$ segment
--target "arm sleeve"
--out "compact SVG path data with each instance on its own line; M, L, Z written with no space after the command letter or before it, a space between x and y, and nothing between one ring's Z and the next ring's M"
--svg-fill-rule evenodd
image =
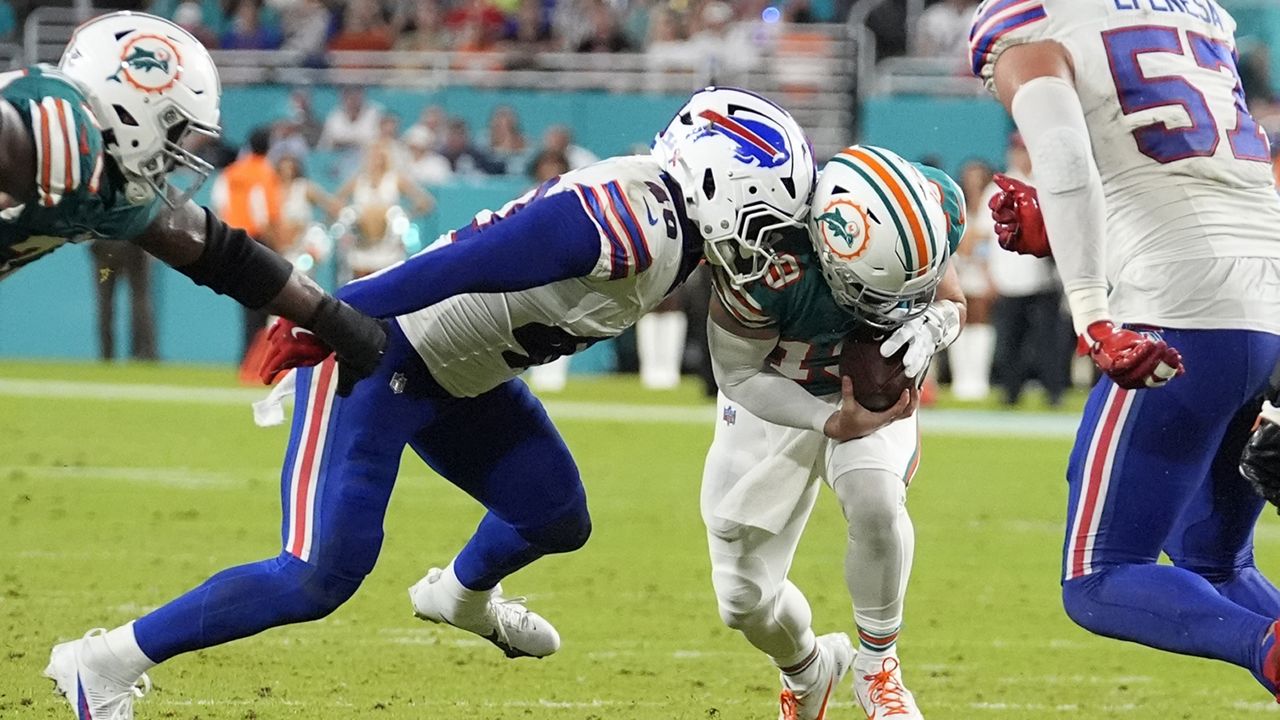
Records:
M716 381L725 395L754 415L769 423L823 432L827 420L836 409L834 405L810 394L795 382L775 373L764 370L765 360L776 345L776 341L747 338L733 333L708 318L708 337L711 361Z
M589 276L600 260L601 248L598 232L573 193L566 192L544 197L504 219L467 233L464 239L432 247L392 267L348 284L335 295L369 316L388 318L423 309L458 294L514 292L572 278Z
M1070 308L1076 332L1080 335L1094 321L1109 319L1103 243L1105 231L1105 202L1101 178L1093 154L1085 117L1075 88L1063 78L1040 77L1023 84L1011 102L1011 112L1026 143L1034 169L1044 222Z

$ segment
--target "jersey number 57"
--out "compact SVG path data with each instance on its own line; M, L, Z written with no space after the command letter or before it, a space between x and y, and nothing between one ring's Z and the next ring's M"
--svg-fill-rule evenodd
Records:
M1139 150L1145 155L1162 164L1193 158L1214 156L1223 136L1212 107L1234 107L1233 126L1225 133L1234 157L1246 161L1270 162L1269 145L1266 135L1248 111L1234 51L1225 41L1188 31L1184 48L1183 35L1178 29L1164 26L1136 26L1107 31L1102 34L1122 111L1127 115L1162 107L1181 106L1190 118L1191 126L1171 127L1163 121L1155 121L1133 131ZM1219 72L1228 71L1235 84L1229 96L1216 89L1198 87L1183 75L1148 75L1143 72L1141 57L1154 54L1183 56L1186 65ZM1206 97L1206 90L1222 97Z

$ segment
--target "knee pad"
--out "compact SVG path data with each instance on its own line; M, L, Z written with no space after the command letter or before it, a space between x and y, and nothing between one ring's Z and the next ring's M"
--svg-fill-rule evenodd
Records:
M319 566L306 563L291 555L282 554L279 559L277 571L280 581L286 585L283 592L272 601L280 604L294 623L319 619L328 616L355 594L364 578L353 579L337 575Z
M840 475L831 484L839 499L852 536L856 533L862 537L891 533L903 510L905 498L905 487L901 478L891 472L880 470L855 470Z
M740 566L719 567L713 562L712 581L716 593L719 612L722 621L731 629L740 630L758 623L759 619L766 610L766 592L759 580L743 570Z
M584 500L550 523L531 529L518 529L518 533L536 549L546 554L574 552L584 546L589 538L592 530L591 518Z

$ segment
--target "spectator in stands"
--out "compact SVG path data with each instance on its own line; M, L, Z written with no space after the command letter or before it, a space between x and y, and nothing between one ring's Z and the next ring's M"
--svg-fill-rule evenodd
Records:
M437 52L449 50L449 39L444 27L444 13L439 0L421 0L416 3L408 26L402 33L395 45L395 50L423 52Z
M427 145L428 149L438 152L442 145L447 126L448 118L443 108L438 105L432 105L424 108L415 124L406 131L406 143L408 133L413 132L420 129Z
M921 15L915 29L913 53L918 56L952 60L958 65L964 64L968 48L968 35L977 5L977 0L943 0L927 8Z
M284 41L279 29L263 25L260 16L261 8L256 0L240 0L233 10L228 28L221 38L221 47L225 49L266 50L279 48Z
M246 230L254 239L279 252L278 238L281 204L281 191L280 180L268 158L271 134L269 128L261 127L251 133L246 147L240 158L227 167L215 181L212 191L212 207L230 226ZM243 344L245 355L244 367L255 364L251 362L250 352L259 333L265 329L268 316L265 312L245 307L243 311Z
M713 0L704 5L699 16L701 28L690 41L689 46L695 68L704 74L707 82L723 84L729 82L736 82L739 75L752 70L771 52L769 35L757 37L755 22L734 24L735 14L732 6L719 0Z
M336 199L339 204L353 206L360 212L370 207L381 208L400 207L404 198L411 202L414 215L425 215L435 208L435 199L397 169L392 146L385 142L375 142L367 148L361 168L337 192Z
M464 0L445 16L445 26L454 33L456 49L468 52L486 51L492 49L503 34L506 23L506 16L489 0Z
M686 39L678 15L667 7L655 9L649 14L650 24L646 41L646 67L651 72L662 72L694 69L696 60Z
M398 161L405 155L400 140L400 117L392 112L384 112L379 121L377 138L374 142L386 145L394 160Z
M619 26L619 20L613 9L602 0L595 0L590 6L590 31L575 47L575 51L581 53L608 53L629 52L634 48Z
M489 175L501 174L505 172L504 165L473 144L470 135L470 130L465 120L453 118L448 121L441 153L449 163L453 173L460 175L484 174Z
M548 18L546 7L541 0L521 0L518 10L507 24L503 39L521 50L532 52L549 49L554 40L552 26Z
M506 105L499 105L492 111L489 121L489 151L495 160L503 163L506 173L517 173L523 169L530 150L514 109Z
M270 155L271 161L276 162L285 155L290 155L303 162L309 157L311 149L318 141L322 131L322 125L314 118L309 92L297 89L290 93L287 106L287 116L275 124Z
M280 13L282 28L285 39L282 49L302 54L306 63L316 63L326 47L331 25L331 13L321 0L274 0L273 4Z
M319 148L327 150L346 150L362 148L377 139L381 117L383 113L380 106L366 101L363 89L357 86L343 87L340 104L327 116L319 142Z
M992 356L996 334L989 322L995 292L990 274L989 263L991 253L1000 251L995 247L994 226L987 206L993 171L986 163L974 160L963 166L960 178L967 204L966 213L968 220L966 232L954 261L962 289L968 302L968 312L963 341L959 340L948 349L952 380L952 393L958 400L983 400L989 395Z
M543 150L535 156L529 167L531 179L537 184L564 174L570 171L571 167L567 158L563 153L552 150Z
M1010 407L1017 404L1028 381L1038 379L1044 388L1050 406L1058 406L1069 384L1071 349L1074 340L1069 321L1062 308L1062 295L1052 260L1036 258L1000 250L991 254L990 271L997 297L992 308L992 320L996 333L993 368L996 382L1003 391L1003 402ZM1030 155L1018 135L1011 138L1007 154L1007 174L1032 184ZM982 196L988 200L997 190L992 184Z
M128 282L131 313L131 357L136 360L153 361L157 359L155 326L152 300L150 294L150 256L140 247L133 243L108 240L95 240L90 247L93 259L98 311L98 331L101 360L110 361L115 358L114 315L116 281L122 277Z
M543 150L561 153L567 158L571 169L578 169L599 161L598 157L589 150L573 143L572 130L566 125L555 125L545 131L543 141Z
M204 12L199 2L188 0L178 4L174 10L172 20L178 25L190 33L208 48L219 48L218 38L215 32L204 23ZM4 5L8 5L7 1Z
M369 51L390 50L395 43L395 34L378 0L347 0L342 17L342 29L329 43L329 50L365 50Z
M434 149L431 134L426 128L420 125L415 125L406 132L402 140L406 152L404 171L410 180L420 185L439 185L448 182L452 175L451 163Z
M301 161L297 156L283 155L275 164L282 190L282 197L278 241L281 254L294 265L310 275L314 275L314 269L328 257L332 248L328 233L323 226L316 223L318 210L329 218L336 217L340 209L337 202L315 183L307 178Z
M536 365L530 368L528 379L531 386L536 390L544 392L556 392L564 389L566 385L571 363L571 355L563 355L555 360L541 365ZM561 153L553 151L543 151L536 156L530 166L531 179L538 185L570 171L567 158Z

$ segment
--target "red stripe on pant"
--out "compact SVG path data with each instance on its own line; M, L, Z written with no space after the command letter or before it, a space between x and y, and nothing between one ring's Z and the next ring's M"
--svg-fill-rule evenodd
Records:
M1131 391L1115 388L1103 411L1103 426L1093 443L1092 462L1086 469L1085 483L1081 490L1086 500L1077 520L1077 530L1073 541L1071 570L1068 579L1072 579L1085 575L1084 562L1089 540L1090 529L1096 516L1102 513L1105 500L1098 502L1109 457L1122 429L1118 421Z
M308 433L301 450L302 456L298 472L294 479L294 540L288 552L296 557L302 558L308 526L310 508L307 502L313 472L323 451L323 439L326 429L322 427L331 383L336 366L332 356L313 371L312 382L318 384L312 402L312 406L307 409L310 414Z

